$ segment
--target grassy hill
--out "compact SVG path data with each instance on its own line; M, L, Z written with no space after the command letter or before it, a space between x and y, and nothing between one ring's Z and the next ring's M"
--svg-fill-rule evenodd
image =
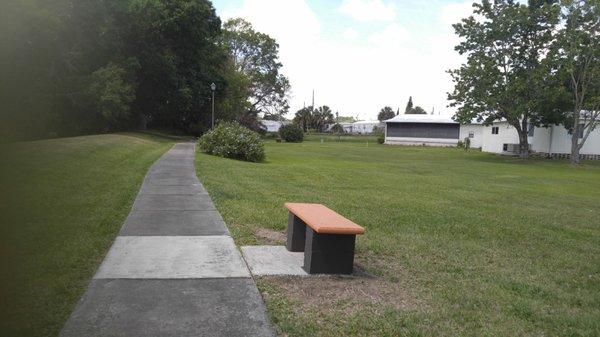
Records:
M0 256L2 264L0 320L0 336L53 336L57 335L118 232L127 215L149 166L171 146L174 141L161 136L132 133L77 137L0 145L0 184L2 191L0 202Z

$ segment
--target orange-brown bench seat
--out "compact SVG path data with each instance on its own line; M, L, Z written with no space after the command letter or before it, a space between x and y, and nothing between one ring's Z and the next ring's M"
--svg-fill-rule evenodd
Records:
M286 247L290 251L304 251L304 270L311 274L317 273L336 274L351 274L353 269L355 242L356 235L364 233L365 229L321 204L301 203L285 203L285 207L289 210Z

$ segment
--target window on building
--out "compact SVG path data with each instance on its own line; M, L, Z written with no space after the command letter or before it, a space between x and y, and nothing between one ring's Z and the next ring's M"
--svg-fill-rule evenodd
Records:
M468 135L469 138L474 138L474 132L472 131L470 131Z
M492 127L492 134L496 135L499 134L499 127Z
M532 124L528 124L528 137L533 137L534 135L535 126Z
M508 144L503 144L503 152L507 152L508 150Z

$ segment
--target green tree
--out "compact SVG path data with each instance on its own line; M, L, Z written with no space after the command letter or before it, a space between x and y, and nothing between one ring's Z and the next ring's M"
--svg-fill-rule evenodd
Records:
M305 107L297 111L293 120L294 124L295 124L301 127L304 132L307 132L313 123L313 117L312 106L310 107Z
M409 99L406 106L405 110L405 114L411 113L409 112L412 111L413 107L412 96L409 96Z
M213 81L217 86L216 98L219 98L226 86L223 71L227 61L226 50L217 42L221 35L221 22L210 2L206 0L158 0L156 1L132 1L129 7L128 16L119 21L117 27L123 27L122 37L116 39L124 42L122 48L128 55L138 58L141 67L138 73L138 87L134 104L134 111L152 126L170 127L193 133L199 133L210 127L211 113L211 92L210 85Z
M335 121L337 123L352 123L358 121L354 118L356 117L348 116L338 116L340 115L336 116Z
M415 107L409 110L406 114L427 114L427 113L423 108L419 106L415 106Z
M273 38L266 34L255 31L250 23L240 18L236 18L227 21L223 26L224 31L222 39L224 44L227 48L236 70L248 79L247 92L249 103L247 110L250 114L284 115L289 110L288 97L290 86L288 79L279 71L282 66L278 59L279 46Z
M473 4L475 13L481 20L471 16L454 25L455 32L463 40L455 49L462 55L466 55L467 61L458 69L449 71L455 84L454 92L448 94L450 106L457 107L456 119L462 123L467 123L476 118L489 125L496 120L505 120L516 129L519 136L519 153L521 158L527 158L529 154L529 146L527 137L529 125L545 125L555 122L553 112L547 111L543 95L544 77L547 73L543 64L544 56L553 38L553 34L558 20L559 7L553 1L531 0L528 5L516 3L510 0L500 0L492 2L485 0L480 4Z
M132 127L135 122L153 126L177 128L189 132L196 132L210 124L210 82L218 84L217 98L228 85L226 77L227 64L226 49L218 43L221 33L221 23L209 0L158 0L152 1L122 0L108 0L52 1L32 0L28 1L14 1L4 8L0 23L3 45L0 49L2 81L0 81L0 99L8 116L19 116L17 129L35 129L33 137L44 137L52 134L61 136ZM139 65L134 68L128 68L132 64Z
M334 122L334 118L333 114L331 110L328 106L321 106L313 111L313 115L311 121L311 128L315 129L318 132L324 132L326 125Z
M113 131L126 126L130 126L132 118L130 106L135 98L135 94L136 84L134 75L137 68L137 61L132 61L127 68L111 63L106 66L95 71L92 75L92 80L89 88L89 92L92 97L95 107L106 122L106 131Z
M345 132L341 124L337 123L335 123L331 128L330 130L332 133L340 135L341 134L345 133Z
M396 115L391 107L387 106L383 107L378 114L378 120L381 122L385 120L393 118Z
M571 137L571 163L575 165L579 164L580 158L580 151L591 133L600 124L600 1L596 0L563 0L562 19L564 23L551 49L550 57L552 66L562 78L563 89L566 94L554 93L553 97L563 97L563 105L567 112L564 122L565 126L570 129Z

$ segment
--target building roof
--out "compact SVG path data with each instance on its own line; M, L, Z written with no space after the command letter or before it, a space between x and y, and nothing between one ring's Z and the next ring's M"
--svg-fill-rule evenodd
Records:
M389 119L384 121L384 123L427 123L450 124L459 124L455 121L449 117L438 115L414 114L401 114Z
M356 125L359 124L357 125L364 124L379 124L381 123L377 120L373 120L375 121L358 121L353 123L351 123Z

